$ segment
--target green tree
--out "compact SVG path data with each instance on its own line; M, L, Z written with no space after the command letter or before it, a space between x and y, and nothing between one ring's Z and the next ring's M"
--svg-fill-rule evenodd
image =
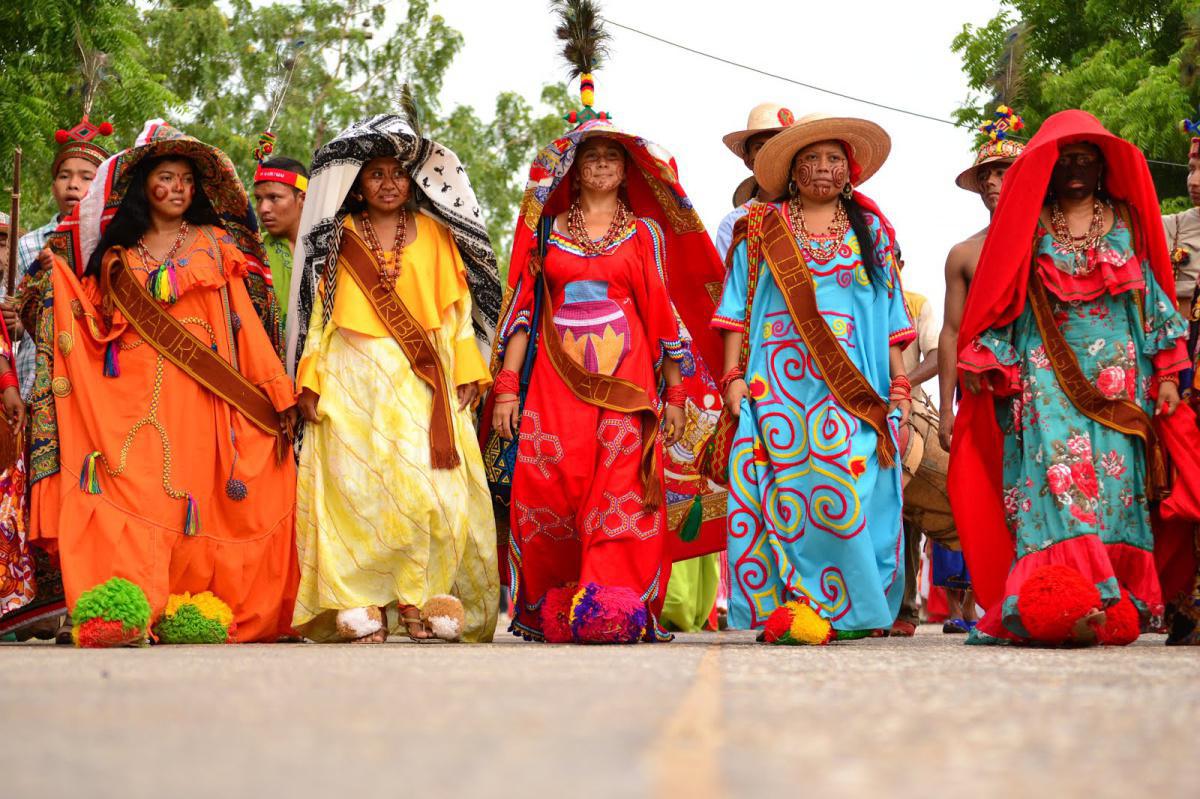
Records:
M1200 0L1005 0L998 15L983 26L968 26L953 40L952 49L961 56L970 87L976 92L955 114L963 125L977 126L985 121L997 104L1009 104L1025 117L1025 135L1032 136L1043 121L1055 111L1076 107L1094 114L1116 134L1139 145L1150 159L1178 164L1185 159L1188 137L1179 131L1180 120L1196 113L1200 92ZM1185 171L1177 166L1150 164L1164 208L1183 204Z
M81 118L84 95L93 95L92 121L111 121L115 129L114 138L97 140L108 145L131 140L145 119L166 113L179 104L177 98L163 86L163 77L139 33L140 21L137 11L129 0L22 0L0 4L0 114L0 172L6 185L11 178L8 161L15 146L23 147L22 216L24 228L42 224L56 211L49 190L49 173L57 147L54 131L71 127ZM84 52L92 68L85 75L82 66Z
M184 101L182 123L188 132L227 151L245 177L251 173L257 134L265 128L288 67L294 62L285 100L271 128L278 138L275 153L307 160L315 149L353 121L366 115L399 108L399 88L406 81L410 83L425 133L454 150L465 163L485 213L493 242L504 260L526 168L537 146L561 132L564 126L557 113L539 113L517 93L505 92L497 98L492 122L482 120L471 107L459 106L444 112L439 99L446 71L464 44L462 36L431 10L430 0L410 0L400 21L388 32L387 6L367 0L315 0L254 6L247 0L219 4L211 0L162 0L146 14L145 23L157 62L166 66L168 89ZM541 99L557 109L565 103L565 87L553 86L544 89Z

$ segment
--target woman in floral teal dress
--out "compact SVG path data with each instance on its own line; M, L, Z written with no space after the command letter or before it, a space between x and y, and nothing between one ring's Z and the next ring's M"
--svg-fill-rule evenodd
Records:
M1035 156L1051 169L1049 188L1036 163L1008 175L996 218L1012 233L1016 216L1033 222L1031 258L1018 253L1032 274L1000 276L1003 263L1013 263L1010 240L989 237L979 268L983 284L973 285L967 311L980 331L965 340L959 362L970 405L993 405L1002 445L995 448L976 414L967 439L956 438L951 470L952 499L962 499L964 472L969 502L957 502L957 516L981 522L990 509L979 475L970 471L976 460L987 460L989 448L1002 458L1000 503L1013 554L1004 562L972 523L963 543L974 574L977 564L992 573L1009 563L1001 591L989 590L989 610L970 642L1029 639L1017 601L1023 582L1039 567L1060 564L1079 570L1098 589L1103 610L1127 593L1143 617L1162 613L1162 598L1155 566L1151 522L1153 463L1142 439L1112 428L1079 410L1080 389L1064 390L1034 312L1037 297L1045 297L1052 319L1087 382L1110 404L1128 400L1148 415L1173 412L1179 400L1177 374L1186 364L1186 326L1157 270L1167 254L1142 220L1147 204L1129 148L1080 111L1075 116L1048 127L1053 131L1068 123L1098 131L1084 140L1075 135L1047 141ZM1004 320L1004 308L1019 309L1012 321ZM1017 298L1012 287L1030 287Z

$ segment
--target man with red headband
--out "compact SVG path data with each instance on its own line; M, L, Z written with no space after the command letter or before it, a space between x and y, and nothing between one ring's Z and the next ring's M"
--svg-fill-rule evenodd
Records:
M256 213L265 231L262 236L268 258L274 288L281 313L286 318L290 288L293 258L308 184L308 171L302 163L291 158L277 157L266 160L259 164L254 177L253 193Z
M1046 644L1127 643L1137 637L1138 619L1161 615L1163 600L1155 560L1150 504L1167 492L1162 443L1173 444L1189 410L1179 407L1178 375L1187 365L1184 323L1175 308L1173 278L1154 189L1144 155L1133 145L1109 133L1093 116L1079 110L1050 116L1008 173L967 301L959 341L959 371L964 387L951 450L949 491L975 590L988 612L968 640L973 643L1017 642Z

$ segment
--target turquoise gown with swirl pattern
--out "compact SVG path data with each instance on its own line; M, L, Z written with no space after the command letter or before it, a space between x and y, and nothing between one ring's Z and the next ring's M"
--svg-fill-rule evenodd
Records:
M807 602L841 632L889 628L897 614L904 587L900 468L882 469L876 458L876 432L838 404L792 321L784 299L762 259L750 320L747 378L751 398L743 401L731 457L728 513L729 623L732 628L760 628L774 609L792 598ZM855 365L883 398L888 396L890 383L889 346L905 346L916 336L905 305L890 237L877 218L867 213L874 248L884 275L869 276L861 262L859 238L849 229L829 261L809 260L820 312ZM713 325L719 329L739 331L744 327L748 278L747 252L745 240L737 244ZM896 434L898 412L889 418L891 436ZM813 238L814 245L826 244L828 239Z

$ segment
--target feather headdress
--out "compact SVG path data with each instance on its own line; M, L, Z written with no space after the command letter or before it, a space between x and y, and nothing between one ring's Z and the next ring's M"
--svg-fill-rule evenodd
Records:
M594 119L611 119L608 113L594 111L594 72L608 56L609 33L604 30L598 4L592 0L556 0L554 7L561 19L556 29L556 36L563 44L562 55L570 67L569 77L579 77L582 108L564 115L564 119L575 126Z

